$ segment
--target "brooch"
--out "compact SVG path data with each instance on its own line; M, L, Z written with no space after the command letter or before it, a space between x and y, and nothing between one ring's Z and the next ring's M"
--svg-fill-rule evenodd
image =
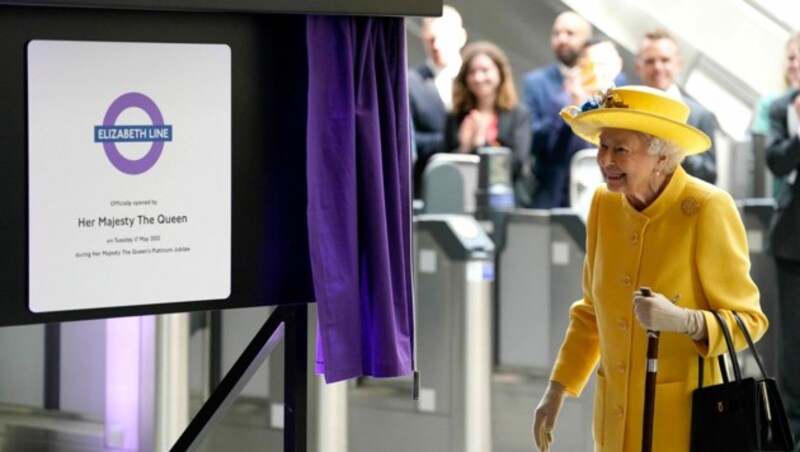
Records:
M699 208L699 204L694 197L689 197L684 199L681 204L681 208L684 214L688 216L691 216L695 214Z
M580 112L584 112L601 108L628 108L628 105L623 102L619 94L613 92L616 86L612 84L606 90L599 91L589 98L580 108Z
M610 92L610 90L603 96L603 108L629 108L628 104L624 103L622 99L619 94Z

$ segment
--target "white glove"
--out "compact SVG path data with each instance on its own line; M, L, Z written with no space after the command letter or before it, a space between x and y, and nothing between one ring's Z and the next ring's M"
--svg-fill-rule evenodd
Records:
M565 387L556 381L551 381L535 411L534 421L532 429L533 438L538 449L543 452L547 452L554 439L552 433L558 415L563 403L563 399L566 391Z
M648 330L659 331L676 332L689 335L693 340L698 341L707 338L705 319L701 311L677 306L662 294L653 292L651 296L645 297L638 290L634 295L633 301L635 314L642 327Z

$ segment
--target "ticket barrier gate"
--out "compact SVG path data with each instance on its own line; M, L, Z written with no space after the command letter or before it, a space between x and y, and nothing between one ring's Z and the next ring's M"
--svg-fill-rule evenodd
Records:
M761 298L761 308L770 321L769 328L764 336L756 344L767 371L771 375L776 376L778 372L778 352L780 333L780 318L777 282L774 258L768 251L769 227L776 204L772 198L760 198L758 199L745 199L736 202L745 227L747 235L751 265L751 277L758 287ZM743 363L750 364L746 359ZM742 356L751 356L747 354Z
M411 379L364 380L349 392L350 452L405 452L411 450L453 452L491 452L492 301L491 297L494 278L494 245L472 217L457 215L421 215L415 220L416 296L416 326L417 362L421 375L421 387L418 401L411 400Z
M479 161L479 156L475 155L440 153L432 156L425 168L423 175L423 209L424 213L449 214L471 214L476 211L475 194L478 185Z
M538 374L548 374L564 336L568 322L568 311L571 303L582 296L582 275L585 241L585 225L576 212L568 209L536 210L526 209L510 212L504 225L505 230L495 232L503 237L505 247L498 257L498 316L497 363L500 368Z

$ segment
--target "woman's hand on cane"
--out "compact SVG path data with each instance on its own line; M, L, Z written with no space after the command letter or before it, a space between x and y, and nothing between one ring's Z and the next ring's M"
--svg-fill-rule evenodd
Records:
M534 421L532 429L532 433L534 441L538 449L543 452L549 451L549 447L553 440L553 436L552 432L559 413L563 403L563 399L565 395L565 387L559 383L551 380L535 411Z
M633 302L635 315L644 329L655 331L676 332L689 335L695 340L701 340L707 338L707 333L705 321L702 311L680 307L674 304L680 297L669 299L662 294L653 292L651 296L645 296L637 291L634 295Z

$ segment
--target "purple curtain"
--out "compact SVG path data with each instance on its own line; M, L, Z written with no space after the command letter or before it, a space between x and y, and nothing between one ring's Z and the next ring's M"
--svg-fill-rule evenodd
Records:
M319 322L317 371L324 374L328 383L360 376L391 377L411 373L413 365L413 338L411 236L410 152L406 78L405 35L403 18L309 16L306 29L309 65L307 139L308 218L309 242Z

